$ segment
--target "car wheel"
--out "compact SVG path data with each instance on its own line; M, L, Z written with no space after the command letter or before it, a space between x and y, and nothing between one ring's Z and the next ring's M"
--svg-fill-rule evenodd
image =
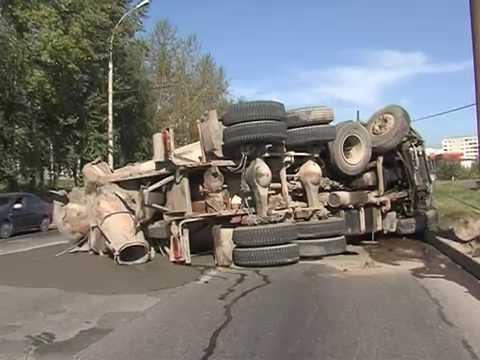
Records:
M355 176L361 174L367 167L372 155L372 144L368 131L358 122L349 121L337 125L336 139L332 142L329 143L329 147L331 162L332 166L339 172L348 176Z
M233 241L237 247L258 247L265 246L282 245L290 242L293 240L297 239L297 229L295 224L282 223L280 224L263 225L236 227L233 232Z
M283 104L275 101L253 101L249 102L242 102L231 105L223 116L222 121L225 126L229 126L258 120L267 120L284 121L286 116L285 108Z
M274 266L292 264L299 261L299 249L297 244L286 244L286 245L252 248L234 248L233 253L233 259L235 264L239 266L250 267Z
M345 236L338 236L336 237L327 238L308 240L298 240L294 241L299 247L299 253L301 258L321 257L325 256L334 255L345 253L347 249L347 245Z
M0 225L0 238L4 239L8 238L12 235L14 230L13 226L14 225L9 222L5 222Z
M375 153L382 154L396 148L402 141L409 131L411 119L408 113L403 107L396 105L390 105L378 111L372 115L366 125L367 130L371 138L373 148Z
M49 218L43 218L41 223L40 224L40 229L42 232L46 232L48 231L50 226L50 222Z

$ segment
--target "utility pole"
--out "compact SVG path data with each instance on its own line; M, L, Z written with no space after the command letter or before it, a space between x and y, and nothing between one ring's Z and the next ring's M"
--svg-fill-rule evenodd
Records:
M109 44L109 53L108 76L108 128L107 132L108 142L108 164L112 171L114 167L113 146L114 148L113 127L113 51L114 39L116 32L118 28L125 18L135 11L136 11L149 4L151 0L143 0L137 4L137 5L126 12L115 25L112 31Z
M114 35L112 34L110 45L109 53L108 76L108 131L107 129L108 145L107 151L108 157L108 164L113 171L114 167L113 148L114 144L113 133L113 43Z
M477 125L477 138L480 137L480 0L470 0L471 29L472 33L473 60L474 64L475 84L476 93ZM479 145L477 159L480 168L480 147Z

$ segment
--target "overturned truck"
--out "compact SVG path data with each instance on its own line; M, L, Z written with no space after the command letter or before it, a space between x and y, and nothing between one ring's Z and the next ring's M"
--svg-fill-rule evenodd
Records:
M60 230L74 238L75 246L72 250L111 255L118 264L136 264L148 261L157 252L168 256L172 262L190 264L192 252L213 249L217 265L268 266L295 263L302 257L319 257L344 253L349 237L379 233L421 234L434 216L431 203L432 183L422 139L410 126L410 117L406 110L396 105L388 106L373 114L367 123L347 121L332 125L334 118L332 109L321 106L286 111L283 104L271 100L235 103L221 116L210 110L198 123L199 141L176 149L173 130L167 129L153 136L153 159L112 171L105 163L99 161L88 164L83 171L86 188L67 194L58 194L54 215Z

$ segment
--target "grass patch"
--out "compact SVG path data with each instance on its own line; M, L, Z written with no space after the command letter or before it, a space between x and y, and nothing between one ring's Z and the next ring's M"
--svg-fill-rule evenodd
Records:
M434 191L433 202L439 213L440 225L443 221L450 223L456 220L468 218L480 219L480 190L472 190L470 187L475 183L471 181L457 181L453 182L449 181L437 181L434 185Z

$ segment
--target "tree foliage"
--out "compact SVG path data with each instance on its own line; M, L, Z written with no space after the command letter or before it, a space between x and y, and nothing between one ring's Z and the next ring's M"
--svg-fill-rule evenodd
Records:
M21 183L29 182L32 187L42 186L46 172L54 184L59 175L69 176L77 180L82 166L87 162L100 157L105 158L107 151L107 74L109 39L113 28L122 15L137 2L129 0L84 1L70 0L1 0L0 5L0 143L0 183L14 189ZM136 36L142 28L142 13L127 18L117 30L114 45L114 104L115 154L116 166L149 158L152 133L164 126L175 126L182 142L190 140L189 125L205 111L223 103L228 90L223 70L216 65L212 57L200 54L200 45L195 37L181 38L174 27L165 21L159 23L151 37L145 40Z
M150 40L149 70L152 75L155 98L155 108L154 125L156 129L164 127L174 127L176 139L181 144L189 143L195 136L195 121L201 117L206 110L217 108L221 109L227 103L228 87L223 68L217 66L211 54L202 54L200 45L196 36L192 35L184 38L179 35L177 29L167 21L159 21L156 26Z
M479 175L478 164L474 163L470 168L463 167L459 161L447 160L441 159L443 160L438 161L436 167L436 174L437 178L441 180L462 179L478 179L480 174Z

